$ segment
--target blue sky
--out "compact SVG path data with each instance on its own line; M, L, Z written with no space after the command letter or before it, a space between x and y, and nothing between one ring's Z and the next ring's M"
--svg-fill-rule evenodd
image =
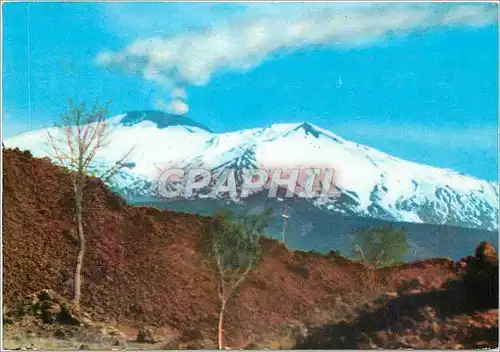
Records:
M112 100L111 114L133 110L156 109L185 114L218 132L264 126L273 123L308 121L331 130L341 136L409 160L456 170L489 180L498 180L498 64L497 9L495 4L337 4L175 3L134 4L130 3L9 3L3 5L3 137L53 124L69 100Z

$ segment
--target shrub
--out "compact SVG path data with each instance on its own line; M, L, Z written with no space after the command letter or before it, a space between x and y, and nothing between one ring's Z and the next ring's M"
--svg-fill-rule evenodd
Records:
M403 261L408 251L408 243L405 230L403 228L395 229L390 225L376 228L363 228L354 231L354 254L360 256L363 261L367 264L374 267L390 266Z

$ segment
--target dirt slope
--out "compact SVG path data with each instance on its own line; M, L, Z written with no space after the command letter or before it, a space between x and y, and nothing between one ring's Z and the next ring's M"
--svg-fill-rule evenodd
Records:
M88 248L84 263L82 307L96 320L136 326L149 325L161 327L168 326L186 335L196 327L209 332L214 338L219 304L215 279L204 262L204 256L196 249L210 219L190 214L180 214L148 207L131 207L95 179L90 179L85 194L85 229L88 239ZM385 291L394 291L409 279L418 277L420 286L427 290L440 287L457 275L454 261L444 259L417 262L372 273L359 263L335 256L325 256L297 251L290 251L276 241L267 239L264 243L263 259L229 304L226 325L226 338L228 346L239 347L246 346L280 325L317 318L325 311L329 317L341 305L354 306L368 296L376 296ZM3 282L4 304L13 305L35 291L50 288L70 300L72 285L72 275L77 251L69 174L46 159L34 159L29 153L16 150L3 150Z

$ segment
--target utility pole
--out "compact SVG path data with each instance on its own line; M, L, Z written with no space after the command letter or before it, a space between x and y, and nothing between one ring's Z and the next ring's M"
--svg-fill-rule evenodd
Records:
M285 203L282 214L283 221L282 240L283 244L287 245L286 244L286 237L288 225L288 218L289 218L287 205Z

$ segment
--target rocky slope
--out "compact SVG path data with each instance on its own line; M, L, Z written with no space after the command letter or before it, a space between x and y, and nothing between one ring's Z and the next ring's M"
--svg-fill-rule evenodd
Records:
M332 254L326 255L289 250L274 240L263 239L264 249L262 260L229 303L225 330L227 345L233 348L272 346L276 348L311 347L321 348L373 346L394 346L396 338L405 334L421 339L431 318L414 319L415 314L429 306L439 309L441 302L458 302L456 307L448 304L438 323L453 325L457 332L444 334L432 343L445 347L453 343L469 347L498 346L497 321L490 319L497 312L498 298L485 300L491 287L490 281L499 268L483 268L480 254L457 263L446 258L414 262L392 268L373 271L359 263ZM196 249L211 219L189 214L174 213L149 207L133 207L111 192L98 180L90 178L85 194L85 229L88 236L88 249L84 265L82 307L88 315L88 319L134 333L143 326L151 326L162 334L159 338L166 348L214 348L219 307L215 277L206 264L206 257ZM65 299L71 298L72 274L77 248L75 242L69 173L46 159L33 158L30 153L17 150L3 150L3 297L6 308L16 307L26 296L47 288L59 293ZM474 273L467 282L483 282L482 290L466 289L477 285L464 285L461 271L469 272L467 268L474 268ZM352 332L341 341L328 339L331 331L343 326ZM380 310L397 311L401 304L405 307L402 314L386 319L380 319ZM372 335L381 331L387 332L389 342L376 342ZM404 316L412 318L406 328L394 328ZM370 327L369 335L363 336L367 323ZM478 313L483 318L479 324L475 318ZM448 297L444 301L432 297ZM408 301L408 294L417 296ZM417 287L409 292L408 285ZM411 338L404 343L412 345ZM416 341L414 347L422 346Z

